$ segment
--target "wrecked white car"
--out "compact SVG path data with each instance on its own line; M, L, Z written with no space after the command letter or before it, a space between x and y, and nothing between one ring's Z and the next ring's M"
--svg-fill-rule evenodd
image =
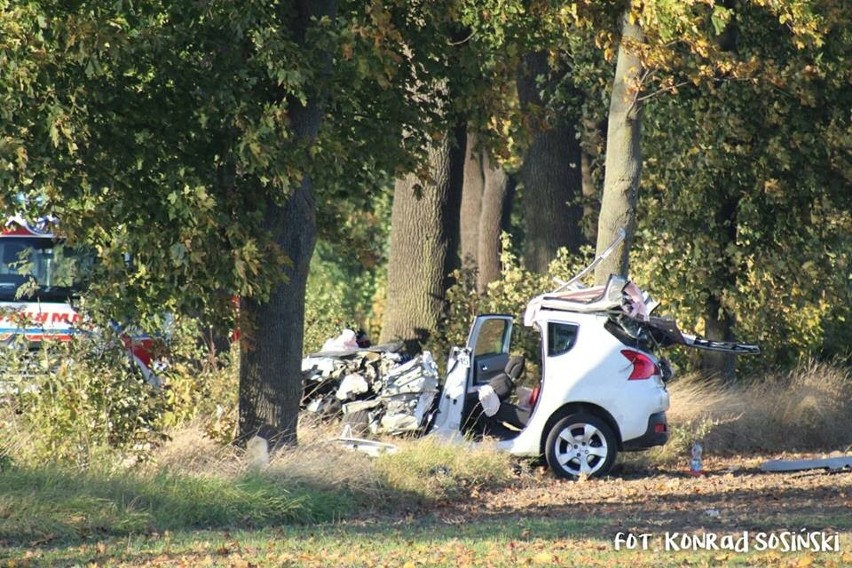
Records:
M640 450L667 443L669 435L665 412L670 404L665 382L672 377L669 363L653 354L656 348L677 344L741 354L760 352L756 345L709 341L679 332L673 320L650 316L656 304L632 282L612 276L606 286L579 288L568 285L532 300L525 311L524 324L535 328L541 336L541 378L530 393L522 393L511 403L512 388L523 367L523 360L510 357L513 319L510 315L485 315L476 317L466 346L451 351L449 370L440 398L433 433L450 437L467 432L480 432L500 438L497 446L515 455L531 457L544 456L549 467L560 477L603 476L609 472L619 451Z
M532 299L525 310L524 324L537 330L541 339L541 375L532 388L515 387L526 366L522 357L511 357L513 316L501 314L476 316L465 346L450 350L447 376L438 390L429 379L435 367L427 353L408 364L423 390L407 389L404 413L388 423L391 429L404 423L408 431L454 439L469 439L487 435L498 439L498 447L520 457L543 457L559 477L604 476L611 470L619 451L640 450L667 443L669 435L666 414L670 402L665 382L673 375L668 362L654 354L658 348L678 344L739 354L760 353L756 345L710 341L680 332L673 320L650 315L657 304L633 283L621 277L611 277L605 286L585 287L578 283L616 244L579 275L552 292ZM400 394L398 387L382 399L381 388L377 389L379 402L367 402L377 418L388 415L388 402ZM365 452L375 450L369 441L350 437L342 441ZM381 387L386 381L374 380L367 388Z

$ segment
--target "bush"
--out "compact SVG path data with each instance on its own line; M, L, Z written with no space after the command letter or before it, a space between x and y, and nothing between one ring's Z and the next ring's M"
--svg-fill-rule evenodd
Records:
M130 362L126 351L117 337L107 332L95 338L91 335L76 335L69 343L45 342L40 350L31 353L23 349L3 349L2 356L8 368L27 369L28 373L12 375L6 387L18 393L5 399L11 411L7 413L4 430L15 431L16 457L33 462L66 462L85 469L97 454L113 449L135 456L142 456L164 437L158 425L168 406L159 391L145 382L141 374Z
M501 275L499 279L489 284L485 294L478 294L476 287L476 272L467 268L454 272L454 285L447 291L448 313L442 322L439 336L429 347L433 352L442 356L448 352L450 347L464 345L473 319L477 314L500 313L516 316L513 330L512 347L514 353L524 356L528 363L528 376L534 376L536 367L540 362L540 337L536 331L523 325L522 318L528 302L534 297L552 290L558 286L558 282L567 280L575 275L590 262L594 252L589 248L584 249L582 254L573 256L566 249L562 249L545 274L538 274L525 269L513 252L509 235L504 232L501 237Z
M6 395L2 400L2 428L5 439L1 453L23 463L57 462L84 468L95 462L123 463L128 457L134 462L146 459L155 447L166 439L166 429L197 420L209 434L231 441L236 421L237 393L235 367L227 357L211 359L208 349L198 342L197 326L192 322L177 322L172 326L168 352L159 354L157 374L163 387L156 387L146 382L139 368L133 363L120 337L107 327L88 333L78 333L69 342L44 341L39 350L29 351L20 338L19 349L0 349L0 363L6 375Z
M197 322L181 320L175 325L171 334L166 367L158 374L163 383L163 395L168 405L162 421L163 428L175 428L190 423L198 424L209 436L227 443L236 438L237 430L239 371L239 349L237 343L227 352L217 352L214 344L200 330Z

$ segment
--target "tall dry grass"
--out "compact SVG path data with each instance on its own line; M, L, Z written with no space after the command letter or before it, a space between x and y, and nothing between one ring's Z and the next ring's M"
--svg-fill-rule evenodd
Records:
M341 493L366 506L391 507L416 504L452 498L478 487L503 483L512 476L512 457L489 444L449 443L432 438L388 438L383 440L396 446L398 451L375 459L360 452L347 449L335 441L341 433L341 424L322 422L303 418L299 426L299 446L272 451L267 465L257 470L253 468L245 450L232 446L223 445L207 437L202 425L193 424L171 432L170 439L154 455L147 467L153 473L165 470L179 474L235 478L255 474L274 479L288 486L312 491Z
M742 453L815 452L848 451L852 445L852 373L847 365L810 361L788 373L771 375L746 384L730 386L695 375L684 376L670 384L671 406L668 414L673 436L669 444L652 452L653 460L682 459L694 441L701 440L707 451L722 456Z

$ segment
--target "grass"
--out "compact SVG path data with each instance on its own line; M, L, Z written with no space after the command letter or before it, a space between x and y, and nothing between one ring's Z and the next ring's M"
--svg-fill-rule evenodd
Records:
M667 463L687 455L694 441L701 440L707 453L725 455L759 452L763 453L848 451L852 444L852 372L848 366L810 362L789 373L770 376L760 381L730 386L695 375L684 376L670 384L671 406L668 416L672 429L672 438L666 446L652 450L645 458L652 462Z
M372 460L356 452L346 452L328 442L339 433L339 425L309 424L300 431L300 447L275 454L261 470L250 468L242 451L206 438L197 424L180 429L144 463L122 463L108 452L98 454L87 470L27 462L28 432L20 432L0 444L0 558L12 566L78 565L367 566L561 565L584 566L614 565L659 566L706 565L851 565L852 555L848 519L819 519L813 511L785 511L771 526L831 526L842 531L842 552L829 555L719 552L659 553L613 549L613 537L619 522L632 522L600 515L573 516L571 500L557 511L529 507L524 514L503 515L490 510L463 522L440 514L449 501L468 502L479 491L517 488L510 457L486 445L445 444L433 439L395 440L401 451ZM793 373L750 386L725 387L689 376L673 383L670 419L674 433L671 445L644 455L651 462L683 460L693 439L702 438L709 454L847 449L852 441L852 386L848 369L813 363ZM651 543L660 551L662 536L658 532Z
M6 549L0 556L14 566L69 565L104 566L396 566L590 566L714 566L718 565L749 566L845 566L852 562L852 541L847 534L840 538L840 552L794 553L773 550L739 553L732 551L666 551L664 536L654 535L648 539L648 549L614 549L614 535L600 536L600 525L593 521L578 523L568 519L533 519L529 520L488 521L471 524L450 525L430 522L382 522L364 525L322 525L310 528L289 526L248 531L181 531L119 539L101 539L67 546L33 549L24 546Z
M486 485L495 488L507 482L511 477L512 457L487 444L471 444L466 442L450 443L431 437L402 445L398 453L378 457L375 466L376 471L396 493L402 491L426 501L444 500L460 497Z
M241 451L207 440L196 427L177 431L151 462L126 469L113 466L82 471L58 465L30 467L7 463L0 472L0 543L44 542L127 535L198 528L239 528L322 523L365 512L418 507L424 504L453 498L481 485L495 486L509 478L509 457L492 449L439 444L431 439L402 441L400 453L374 461L359 453L346 451L332 444L315 429L298 448L278 452L260 472L249 468Z
M272 478L260 476L243 476L233 479L172 474L163 472L152 476L129 474L104 476L92 473L77 473L54 466L36 469L7 468L0 475L0 542L45 542L53 540L88 538L94 535L124 535L187 528L272 525L327 521L350 511L352 506L341 492L310 490L297 486L286 487Z

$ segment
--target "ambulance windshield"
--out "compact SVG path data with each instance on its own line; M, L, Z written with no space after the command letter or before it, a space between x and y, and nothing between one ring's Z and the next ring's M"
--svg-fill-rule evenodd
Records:
M82 249L68 247L49 237L15 237L0 238L0 301L66 301L81 291L92 265L92 254Z

